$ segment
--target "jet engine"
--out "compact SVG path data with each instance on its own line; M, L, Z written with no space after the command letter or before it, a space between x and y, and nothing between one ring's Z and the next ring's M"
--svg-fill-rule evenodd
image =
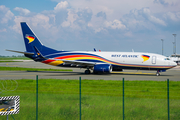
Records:
M109 64L96 64L94 67L94 68L93 72L96 73L111 73L112 71L112 66Z

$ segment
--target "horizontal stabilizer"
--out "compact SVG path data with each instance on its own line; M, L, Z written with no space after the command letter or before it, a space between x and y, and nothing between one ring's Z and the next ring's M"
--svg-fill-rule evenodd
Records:
M34 48L37 53L38 57L46 59L47 59L49 58L45 58L38 49L34 46Z
M19 53L31 55L34 55L34 53L30 52L23 52L19 51L9 50L6 49L6 51L9 51Z

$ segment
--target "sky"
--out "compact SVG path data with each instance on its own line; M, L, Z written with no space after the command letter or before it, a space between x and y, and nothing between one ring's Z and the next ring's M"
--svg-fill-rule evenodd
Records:
M59 50L92 51L95 49L105 51L132 52L130 51L162 54L162 39L164 40L163 45L163 52L165 56L173 55L173 42L176 40L176 53L180 55L180 0L0 0L0 55L7 56L16 55L20 55L22 54L5 51L7 49L21 51L26 51L20 25L20 22L25 22L28 24L44 45ZM176 39L174 37L172 34L176 34Z

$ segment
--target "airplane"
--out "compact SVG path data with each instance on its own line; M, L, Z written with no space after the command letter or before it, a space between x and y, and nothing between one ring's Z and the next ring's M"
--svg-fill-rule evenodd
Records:
M89 74L93 72L94 74L101 73L110 73L113 71L123 71L124 69L143 70L153 70L157 71L156 74L158 77L160 74L160 72L164 72L168 69L175 67L177 64L166 57L162 55L152 53L134 52L99 52L91 51L93 52L79 51L60 51L47 47L44 45L42 43L39 39L31 29L26 22L21 22L20 25L21 23L22 32L26 48L26 51L24 52L12 50L6 50L8 51L20 53L24 54L25 56L34 60L34 61L43 63L56 66L66 67L70 67L85 68L85 74Z

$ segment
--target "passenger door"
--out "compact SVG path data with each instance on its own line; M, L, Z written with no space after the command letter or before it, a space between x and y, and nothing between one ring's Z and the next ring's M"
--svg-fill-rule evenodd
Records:
M156 56L152 56L152 64L156 64Z

